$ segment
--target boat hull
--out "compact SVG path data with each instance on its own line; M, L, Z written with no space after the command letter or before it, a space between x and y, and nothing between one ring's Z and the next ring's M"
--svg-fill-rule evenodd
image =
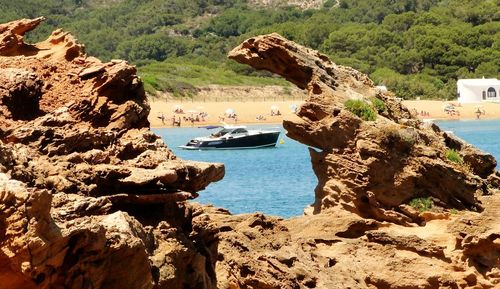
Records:
M237 149L251 149L258 148L275 147L279 136L280 132L266 132L252 135L248 135L243 137L239 137L223 139L218 139L202 141L191 140L188 144L184 146L179 147L183 149L194 150L211 150L216 149L220 150Z

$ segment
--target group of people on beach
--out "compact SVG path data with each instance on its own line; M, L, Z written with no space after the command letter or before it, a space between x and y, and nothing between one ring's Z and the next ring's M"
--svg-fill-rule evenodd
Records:
M233 121L235 123L239 122L238 121L238 117L236 113L231 113L227 114L226 112L226 114L219 116L219 122L225 122L227 120Z
M172 123L172 126L176 126L180 127L181 125L181 119L180 115L177 119L175 115L173 115L171 119ZM165 123L169 118L162 113L157 116L161 121L164 126L165 124Z
M161 121L164 126L169 119L171 120L171 122L172 126L176 127L174 126L180 127L182 122L182 121L190 123L193 125L198 122L205 122L209 115L205 112L193 113L187 116L185 115L181 116L176 114L182 114L184 113L182 109L180 109L176 108L174 111L174 115L170 118L167 117L164 113L161 113L157 116Z
M176 105L172 110L172 116L167 116L165 113L161 112L158 113L157 117L161 122L162 125L168 125L170 121L171 126L176 127L180 127L184 123L189 123L193 126L197 123L202 123L207 121L209 117L208 113L203 111L195 110L191 110L185 111L180 105ZM229 123L238 123L239 118L236 112L233 108L228 108L224 113L218 116L218 121L222 123L228 122ZM260 114L256 115L255 120L258 121L266 121L268 116L272 117L279 116L283 115L277 105L273 105L269 113L267 114ZM201 110L201 106L196 108ZM296 106L294 106L294 111L296 110Z
M281 112L278 107L272 107L270 112L269 116L280 116L282 115ZM255 119L258 121L265 121L266 119L266 117L262 114L258 114Z
M430 117L430 112L422 110L420 112L415 108L413 108L412 111L411 111L414 116L419 117L426 118Z
M431 114L427 111L425 111L421 110L420 112L420 116L425 117L429 117L430 115Z
M447 104L443 106L443 112L449 116L453 118L460 118L461 114L460 110L457 108L462 107L461 104L459 104L447 103ZM430 118L430 112L423 110L418 111L415 107L411 111L413 115L422 118ZM479 106L475 106L474 111L473 111L476 117L476 119L480 119L482 116L486 115L486 112L482 105L477 105ZM442 117L439 113L435 115L433 116L435 117ZM467 114L468 116L468 111L461 111L464 112L466 116Z
M270 115L273 116L281 116L281 113L279 109L274 109L276 110L271 110L271 111Z

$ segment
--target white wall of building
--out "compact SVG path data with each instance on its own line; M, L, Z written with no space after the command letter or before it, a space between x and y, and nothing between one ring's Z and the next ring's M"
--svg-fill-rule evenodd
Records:
M500 102L500 81L497 79L461 79L457 81L457 87L458 101L461 103L469 103L492 102Z

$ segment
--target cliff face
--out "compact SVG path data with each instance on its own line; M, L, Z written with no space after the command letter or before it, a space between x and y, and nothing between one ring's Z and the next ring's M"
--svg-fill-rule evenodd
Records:
M149 108L135 68L120 60L103 63L87 55L71 35L56 30L46 41L32 45L23 43L22 36L43 20L36 19L0 24L0 289L25 288L368 288L493 288L500 283L500 216L499 179L494 158L431 126L420 123L391 95L378 92L366 76L352 69L333 64L324 56L274 34L249 39L230 53L230 58L277 73L309 92L309 100L298 110L301 120L284 124L290 136L310 146L313 166L319 180L315 202L308 215L287 220L260 214L231 215L228 211L186 202L210 183L221 179L225 173L223 165L186 161L176 158L159 137L149 131L147 119ZM374 97L385 103L374 121L364 121L344 107L345 100L356 98L372 105ZM428 197L435 204L431 212L419 212L407 204L416 197ZM457 149L464 162L455 164L444 157L448 148Z

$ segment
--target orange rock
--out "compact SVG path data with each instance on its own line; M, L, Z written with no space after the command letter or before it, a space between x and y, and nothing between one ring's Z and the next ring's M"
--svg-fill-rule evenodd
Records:
M422 223L423 218L399 207L415 198L431 197L437 200L435 205L447 208L482 210L482 206L477 194L490 194L492 190L487 185L489 176L495 173L496 163L491 155L481 152L460 140L455 141L471 168L448 161L444 156L450 144L449 137L437 127L429 127L414 117L391 93L379 91L367 76L351 68L332 63L325 55L304 47L273 33L248 39L229 53L230 58L258 69L264 69L280 75L301 88L308 90L309 97L297 112L300 120L283 121L288 136L313 148L310 152L314 170L319 180L314 207L314 213L320 213L338 206L366 217L408 225ZM345 101L355 99L374 107L373 101L376 97L386 108L379 112L375 121L365 121L345 108Z

